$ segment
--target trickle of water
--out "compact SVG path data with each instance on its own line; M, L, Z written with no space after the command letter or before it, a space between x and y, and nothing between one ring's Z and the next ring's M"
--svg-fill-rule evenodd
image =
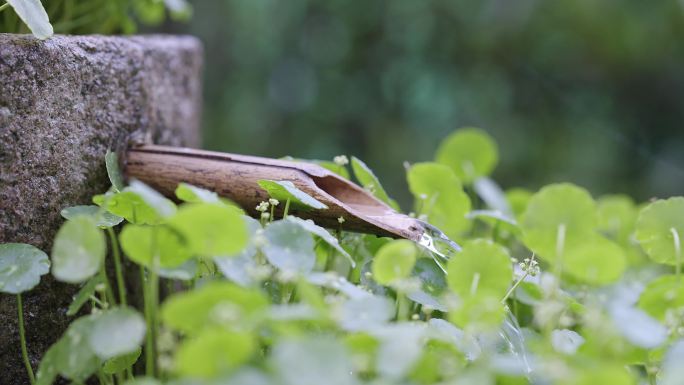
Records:
M524 366L528 376L532 371L529 361L529 358L523 334L517 320L509 310L507 310L505 319L502 326L501 337L506 341L509 346L510 352L519 359Z
M424 231L418 244L431 252L434 260L446 275L446 270L442 264L437 258L438 257L447 262L451 256L457 252L461 251L461 247L455 242L450 239L440 230L436 227L428 223L421 221L419 221L423 227Z

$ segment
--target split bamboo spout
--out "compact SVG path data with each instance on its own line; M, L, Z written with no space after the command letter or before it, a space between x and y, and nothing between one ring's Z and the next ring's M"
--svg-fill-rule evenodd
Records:
M240 205L251 215L257 216L256 206L269 198L268 193L258 185L258 180L290 181L298 188L328 206L328 209L304 211L290 210L294 215L312 220L321 226L420 241L426 230L425 225L418 220L397 212L362 188L326 169L314 164L183 148L149 145L143 145L129 149L124 170L128 178L138 179L168 196L173 196L178 183L184 182L214 191ZM344 217L343 224L337 220Z

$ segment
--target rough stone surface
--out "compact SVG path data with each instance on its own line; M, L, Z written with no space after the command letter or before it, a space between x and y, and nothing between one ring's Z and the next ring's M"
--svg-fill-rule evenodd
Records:
M104 166L106 149L124 150L131 137L151 137L155 143L195 146L199 143L202 49L197 39L190 37L164 36L109 37L95 36L58 36L42 42L26 35L0 34L0 242L21 242L33 244L49 253L52 239L61 223L60 208L77 204L88 204L91 196L106 190L108 183ZM23 296L29 351L32 364L36 368L42 353L59 337L67 324L66 309L76 288L55 282L47 275L37 289ZM27 384L28 380L21 360L16 319L16 301L15 296L0 294L0 384Z

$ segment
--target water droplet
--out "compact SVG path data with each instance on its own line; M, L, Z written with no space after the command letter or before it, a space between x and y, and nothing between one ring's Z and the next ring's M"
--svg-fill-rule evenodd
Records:
M454 254L460 251L461 247L456 243L450 239L440 230L436 227L425 222L420 221L424 229L424 231L418 244L428 250L431 251L433 258L442 271L446 274L446 270L442 264L437 258L438 257L445 261L446 261Z

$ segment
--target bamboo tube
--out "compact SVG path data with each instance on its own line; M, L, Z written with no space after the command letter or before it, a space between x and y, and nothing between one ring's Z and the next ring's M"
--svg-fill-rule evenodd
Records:
M178 184L184 182L213 191L237 203L251 215L256 216L261 214L254 209L260 202L268 200L269 196L258 184L259 180L291 181L296 187L328 206L328 209L303 211L292 207L290 212L297 216L310 219L323 227L410 239L418 242L426 231L420 221L397 212L360 187L324 168L313 164L182 148L151 145L143 145L129 149L125 164L126 177L137 179L149 185L167 196L172 197ZM284 204L280 204L276 215L281 215ZM343 224L337 220L344 217Z

